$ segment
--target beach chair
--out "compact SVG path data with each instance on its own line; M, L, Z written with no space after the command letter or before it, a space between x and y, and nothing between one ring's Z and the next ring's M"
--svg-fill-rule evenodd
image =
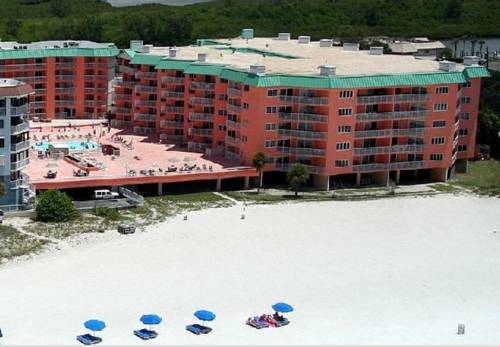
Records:
M267 328L270 326L268 322L264 319L261 318L263 317L255 316L247 319L246 324L257 329Z
M265 315L265 321L270 324L269 325L277 328L288 325L290 323L288 319L283 317L279 319L276 319L276 317L272 315Z
M144 329L136 330L134 331L134 335L135 335L143 340L147 340L156 338L158 335L158 333L154 331L143 328Z
M98 337L88 334L83 334L85 335L80 335L76 337L77 341L78 341L85 345L90 345L97 344L101 342L102 342L102 338Z
M203 334L207 334L211 332L212 330L211 328L198 324L194 324L186 326L186 329L194 334L198 335Z

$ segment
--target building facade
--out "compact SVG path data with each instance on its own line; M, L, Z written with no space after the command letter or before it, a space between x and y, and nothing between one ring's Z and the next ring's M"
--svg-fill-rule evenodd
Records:
M126 50L117 58L122 78L116 85L114 125L131 128L136 134L155 135L167 142L187 146L187 149L225 158L239 165L252 165L252 156L260 150L271 159L265 170L286 172L294 162L306 165L316 185L328 189L330 185L347 180L360 184L374 181L386 185L391 180L399 182L402 177L424 174L435 180L447 180L458 162L474 156L481 78L489 76L487 70L478 65L475 58L466 59L465 65L446 62L416 60L413 56L383 55L380 48L360 52L355 44L332 48L331 39L313 43L306 35L292 41L289 35L281 33L276 39L257 38L225 40L199 40L197 46L164 48L145 47Z
M114 78L116 61L117 49L113 44L103 44L87 41L45 41L27 44L20 44L16 42L0 42L0 77L16 79L25 82L33 87L35 93L30 97L31 105L31 116L43 120L49 120L58 118L69 119L92 119L105 117L108 110L110 95L110 81Z
M34 192L29 183L28 177L22 172L29 162L29 147L30 149L28 116L30 109L29 99L33 92L32 87L20 81L9 79L0 79L0 162L1 166L0 170L1 180L4 186L5 194L0 199L0 204L3 209L18 209L29 204L34 198Z

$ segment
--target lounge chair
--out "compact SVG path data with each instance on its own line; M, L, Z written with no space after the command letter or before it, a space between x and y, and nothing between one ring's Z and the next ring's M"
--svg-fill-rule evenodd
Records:
M98 337L89 334L86 334L82 335L78 335L76 339L80 342L85 345L90 345L97 344L101 342L102 342L102 338Z
M186 326L186 329L194 334L198 335L203 334L207 334L211 332L212 330L211 328L197 324L194 324Z
M158 335L158 333L154 331L143 328L144 329L136 330L134 331L134 335L144 340L147 340L156 338Z
M268 322L264 319L262 317L256 316L247 319L246 324L257 329L267 328L270 326Z
M283 317L282 317L278 319L273 315L265 315L265 319L271 326L276 327L280 327L288 325L290 323L288 319Z

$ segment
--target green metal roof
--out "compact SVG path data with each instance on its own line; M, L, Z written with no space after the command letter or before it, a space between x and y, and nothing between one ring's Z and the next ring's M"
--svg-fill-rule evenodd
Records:
M124 51L130 58L134 58L135 54L136 56L136 51L132 49L125 49Z
M206 64L193 62L193 63L188 66L184 72L187 74L212 75L220 75L221 73L224 69L224 65Z
M0 50L0 59L22 59L35 58L58 57L76 57L80 56L89 57L106 57L117 56L119 52L116 46L110 45L109 47L97 48L80 48L76 47L66 48L32 49L20 50Z
M464 72L467 78L473 78L490 77L491 75L487 69L485 67L481 66L476 66L472 67L467 67Z
M132 64L143 65L155 65L155 66L160 62L163 57L164 56L160 56L148 54L135 54L130 63Z
M191 63L193 63L193 60L185 60L167 59L163 58L156 66L155 69L172 70L184 70L188 68Z

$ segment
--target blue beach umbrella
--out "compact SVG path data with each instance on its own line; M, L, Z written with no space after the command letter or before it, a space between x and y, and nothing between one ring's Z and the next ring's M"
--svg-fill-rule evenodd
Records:
M286 303L280 302L275 304L271 307L277 312L286 313L292 312L293 311L293 307Z
M91 320L89 320L84 323L84 327L94 332L94 333L97 331L102 331L106 326L105 322L99 320L93 319Z
M147 314L142 316L141 317L140 319L143 324L148 325L150 326L150 330L151 330L151 325L156 325L162 322L162 318L155 314Z
M199 310L194 313L194 316L200 320L205 321L213 321L216 317L216 315L210 311L206 310Z

